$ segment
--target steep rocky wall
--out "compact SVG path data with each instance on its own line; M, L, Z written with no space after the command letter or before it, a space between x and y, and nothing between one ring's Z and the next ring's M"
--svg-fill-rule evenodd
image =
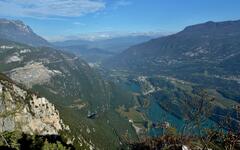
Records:
M12 131L19 130L25 133L30 134L47 135L51 135L58 134L60 130L69 130L68 126L64 125L64 124L59 115L59 113L54 106L54 105L49 102L46 98L42 97L38 97L34 94L30 93L23 89L8 81L0 79L0 132L8 131Z

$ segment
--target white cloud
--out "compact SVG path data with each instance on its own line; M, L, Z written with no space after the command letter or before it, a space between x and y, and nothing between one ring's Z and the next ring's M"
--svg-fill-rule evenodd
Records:
M128 0L119 0L117 1L116 1L113 8L116 9L120 7L127 6L132 4L132 2Z
M84 15L89 13L93 13L103 9L105 8L105 4L103 1L97 0L0 0L0 14L5 16L24 17L44 18L65 17L76 17Z

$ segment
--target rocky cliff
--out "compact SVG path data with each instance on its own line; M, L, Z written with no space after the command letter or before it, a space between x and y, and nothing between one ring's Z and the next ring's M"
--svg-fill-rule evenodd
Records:
M39 97L35 94L23 89L9 80L4 79L0 77L0 132L8 131L10 132L15 131L19 131L23 132L27 134L50 135L58 135L59 131L64 130L69 130L69 128L64 124L59 115L58 111L53 104L50 103L47 99L43 97Z

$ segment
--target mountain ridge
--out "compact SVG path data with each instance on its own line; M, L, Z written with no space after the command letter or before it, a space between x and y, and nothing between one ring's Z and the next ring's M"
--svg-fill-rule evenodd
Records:
M21 21L20 20L16 20L0 19L0 37L3 39L5 39L13 41L22 43L27 44L31 46L51 46L51 44L47 41L35 33L33 31L29 26L25 24Z
M109 147L109 143L113 149L120 146L119 141L119 134L123 134L126 129L136 138L136 134L134 130L125 118L119 116L115 109L119 104L131 105L131 97L128 95L123 95L116 86L103 80L100 75L84 61L75 55L48 47L35 47L6 40L0 40L0 71L6 74L14 80L24 85L40 95L45 97L51 101L58 109L63 121L68 124L72 132L72 136L77 137L72 141L77 148L84 148L88 149L93 148L104 148ZM90 120L87 116L89 112L97 112L96 118ZM116 124L112 120L121 120L121 123ZM102 138L103 135L107 139L115 139L106 141ZM123 97L123 100L118 100ZM103 131L100 129L104 127Z
M131 47L112 59L106 62L106 65L113 66L124 67L137 65L139 63L140 67L144 63L151 66L170 66L175 64L184 62L189 61L206 61L210 62L212 60L220 62L220 60L224 59L228 56L235 55L239 52L236 48L240 42L237 40L240 35L240 31L239 29L240 23L239 19L238 21L229 21L217 23L211 22L190 26L185 28L184 30L172 35L159 38L151 40L147 42L137 45ZM232 44L235 48L230 48ZM224 50L228 48L228 51ZM149 59L152 58L152 60Z
M129 72L129 74L135 74L148 76L161 75L167 76L175 78L198 85L202 87L216 90L222 97L233 100L240 103L240 97L239 93L240 85L240 79L239 75L240 71L239 65L240 55L240 21L234 21L216 22L218 23L210 22L186 27L184 30L172 35L152 40L151 41L134 46L114 57L109 59L103 63L106 68L110 70L116 70Z
M140 36L125 36L115 37L107 39L95 40L96 41L88 40L69 40L61 42L53 42L53 45L59 46L59 47L78 46L85 46L89 48L98 48L111 52L118 53L132 45L144 42L149 40L153 38L154 36L138 35Z

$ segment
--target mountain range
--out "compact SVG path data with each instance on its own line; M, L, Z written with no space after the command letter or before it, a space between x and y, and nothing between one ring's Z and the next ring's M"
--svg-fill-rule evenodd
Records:
M228 21L224 22L208 22L187 27L181 32L168 36L151 40L151 41L134 46L105 62L106 66L112 68L124 69L138 72L145 75L154 74L170 75L184 80L198 83L204 86L213 86L224 95L237 101L240 101L240 96L237 91L239 90L239 75L240 71L238 66L240 58L240 53L239 49L240 43L239 39L240 35L240 21ZM230 89L230 84L232 85L231 90ZM230 82L227 84L223 82ZM229 87L225 86L229 85Z
M136 35L130 35L128 36L114 37L107 39L91 40L70 40L61 42L57 42L51 43L64 51L73 53L76 55L81 57L86 61L92 64L100 64L105 60L119 53L120 53L131 46L144 42L145 42L151 39L156 36Z
M120 146L121 138L120 138L128 129L129 136L136 140L137 136L136 133L127 119L119 115L115 110L120 105L124 105L128 107L132 105L132 99L130 94L125 93L123 89L119 88L113 83L103 80L96 70L92 69L85 61L73 54L60 51L50 47L34 47L29 43L25 44L25 42L19 43L19 39L23 39L25 36L28 37L28 30L21 31L21 34L16 33L14 34L21 35L18 40L12 41L7 38L3 39L0 39L0 71L10 77L13 81L22 85L27 89L47 98L59 110L59 114L64 122L69 125L72 134L69 137L72 144L78 149L84 148L88 149L93 148L104 149L108 148L115 149ZM18 28L18 24L12 23L17 21L8 21L13 28ZM89 113L94 115L94 118L89 118ZM7 25L6 28L1 30L8 31L9 27Z
M119 53L123 51L129 47L140 43L145 42L157 36L155 35L152 36L148 35L127 35L129 36L124 36L114 37L107 39L89 40L70 40L59 42L53 42L52 44L60 47L79 46L85 46L85 47L90 49L93 48L104 49L102 50L108 51L114 53Z
M227 62L233 61L233 66L238 63L235 61L239 56L239 47L238 49L240 43L239 39L240 33L239 27L240 25L240 21L229 21L225 22L209 22L201 24L191 26L187 27L182 31L178 33L172 35L159 38L151 40L148 42L133 46L120 54L109 60L110 61L105 64L109 64L114 67L125 68L147 73L159 73L163 72L167 70L176 69L189 69L189 67L193 67L195 64L202 68L198 70L204 70L204 67L215 65L217 67L224 69L225 72L230 69L224 66L228 64ZM239 74L239 69L237 70L231 70L231 73ZM197 65L201 64L201 66Z
M0 133L11 132L11 138L15 138L15 131L27 134L34 134L32 138L44 135L43 139L54 134L61 137L60 143L66 146L73 146L77 149L127 149L128 147L125 143L138 141L149 136L154 137L165 133L162 126L168 126L172 133L177 134L177 130L189 129L185 132L195 135L197 126L189 118L194 120L193 114L199 106L203 106L204 113L199 115L206 115L207 119L203 120L201 128L211 125L216 127L228 113L234 129L239 122L235 109L240 101L240 72L239 68L240 52L240 21L211 22L190 26L175 34L153 39L144 36L126 37L117 38L100 41L69 41L49 44L46 40L35 34L32 29L20 21L0 19L0 99L1 107L0 124ZM96 68L91 67L83 58L90 62L104 62ZM34 130L35 126L40 127ZM27 109L19 109L23 107Z
M176 126L183 125L183 120L185 120L186 110L193 107L186 105L197 102L198 93L199 89L203 90L210 97L216 99L211 104L213 108L212 116L210 117L212 121L217 122L224 118L224 114L228 114L238 122L235 107L237 107L240 101L240 96L239 92L240 88L240 70L239 66L240 58L240 20L236 21L212 22L212 21L187 27L182 31L175 34L150 40L150 41L133 46L119 54L110 58L103 63L105 70L110 70L105 74L110 74L110 78L117 82L124 83L132 90L140 94L139 98L140 110L149 116L150 120L157 122L162 122L162 118L153 113L157 112L160 114L166 114L167 121ZM146 102L149 107L145 108Z

